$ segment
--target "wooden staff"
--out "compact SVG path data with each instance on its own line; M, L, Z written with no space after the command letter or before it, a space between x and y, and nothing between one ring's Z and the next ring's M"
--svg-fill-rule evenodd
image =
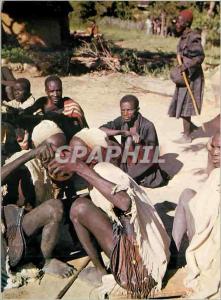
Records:
M83 264L77 271L65 286L59 293L55 299L62 299L65 294L77 278L80 272L87 266L90 261L90 259L91 258L87 257Z
M197 116L199 116L200 115L199 110L197 106L196 101L193 94L188 81L185 71L183 71L181 72L186 86L191 98L193 106ZM182 62L180 54L178 52L177 57L178 63L181 67L182 63ZM205 133L205 128L203 124L202 123L202 128Z

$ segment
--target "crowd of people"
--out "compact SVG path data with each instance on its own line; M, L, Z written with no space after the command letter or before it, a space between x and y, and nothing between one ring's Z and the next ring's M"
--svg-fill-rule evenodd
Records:
M182 192L175 214L171 240L162 221L148 195L141 187L156 188L167 185L172 178L161 166L157 132L154 124L140 113L138 97L126 94L120 101L119 105L121 116L95 128L89 128L84 112L79 103L69 97L63 97L62 80L53 74L45 79L45 95L36 100L32 95L30 81L24 78L16 79L7 68L2 71L5 75L2 85L2 154L2 270L3 277L2 288L9 286L10 275L32 258L28 256L30 239L40 233L40 250L41 256L36 263L45 273L57 275L64 278L73 275L76 269L54 256L53 250L57 244L61 225L65 222L69 224L69 230L75 244L80 243L95 267L84 272L84 279L97 286L102 285L102 277L111 272L118 285L125 289L130 297L139 298L147 298L157 289L161 289L165 274L169 267L176 264L176 258L184 232L188 232L189 244L186 253L187 265L189 269L187 283L196 298L201 297L209 299L218 295L220 290L219 265L219 253L220 249L219 236L219 194L220 142L219 127L211 125L208 135L212 137L208 144L208 179L200 193L189 189ZM190 28L193 18L191 11L180 11L176 24L177 31L180 35L178 51L182 58L182 63L171 76L176 84L176 89L169 110L169 116L183 119L184 133L177 143L191 143L194 133L200 129L191 122L191 116L196 114L187 86L181 81L183 72L187 75L199 112L202 105L203 75L201 64L205 58L199 35ZM105 253L110 260L109 269L102 260L101 251ZM89 191L83 195L79 195L78 181ZM115 137L120 136L120 143ZM7 265L9 257L9 270Z
M157 17L148 17L145 22L146 30L146 34L148 35L152 34L154 35L169 36L175 36L176 34L175 25L177 20L173 19L168 23L170 24L165 23L165 21L161 20L166 16L162 15L161 15Z

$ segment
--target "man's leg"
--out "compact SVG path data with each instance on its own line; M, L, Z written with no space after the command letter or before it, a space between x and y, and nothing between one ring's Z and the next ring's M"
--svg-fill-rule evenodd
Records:
M73 273L73 269L66 264L56 259L52 259L52 252L57 242L59 231L59 229L63 214L63 207L61 201L56 199L52 199L43 203L25 215L22 221L22 226L24 231L27 236L30 236L35 233L38 229L43 228L42 233L41 245L41 249L43 256L45 260L44 271L48 273L56 274L62 277L68 277Z
M180 143L190 143L192 142L192 138L191 133L198 128L195 124L192 123L191 118L192 117L182 117L183 123L183 135L180 139L176 140L175 141L175 142Z
M197 192L191 189L186 189L181 193L178 204L176 208L175 215L173 223L172 236L176 245L177 250L179 251L182 239L184 234L188 231L188 238L191 239L191 234L190 230L188 230L190 226L189 227L187 216L186 206L191 199L193 198L196 193Z
M176 269L177 267L178 255L181 243L184 235L188 230L189 229L186 211L186 206L190 200L196 193L194 190L190 189L186 189L181 193L178 204L176 208L174 220L173 222L172 235L170 246L170 254L171 252L170 261L167 268L171 269Z
M113 249L113 242L114 238L113 236L112 225L109 219L100 209L96 207L90 199L84 198L78 198L73 204L70 213L70 217L72 221L79 239L84 249L88 255L91 259L96 269L96 273L93 274L93 279L97 282L101 282L101 277L107 273L102 259L100 253L94 244L92 238L92 234L95 238L108 257L110 257L111 253Z

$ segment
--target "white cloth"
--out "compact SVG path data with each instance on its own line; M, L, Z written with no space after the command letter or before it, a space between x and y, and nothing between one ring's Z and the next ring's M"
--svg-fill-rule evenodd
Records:
M47 120L42 120L38 125L34 127L32 134L32 140L35 146L36 147L53 135L60 133L64 133L63 132L53 121Z
M17 101L16 99L15 101L15 99L8 102L7 101L3 101L3 104L6 104L8 106L19 109L19 108L24 109L25 109L31 106L35 103L35 98L31 95L27 100L22 103Z
M97 146L100 146L106 148L108 147L107 138L107 136L105 132L98 128L84 128L76 134L74 136L80 138L83 142L91 148L93 148Z
M94 168L95 172L105 179L115 184L116 184L112 192L113 194L123 190L129 195L132 201L131 213L132 215L130 222L134 225L134 229L136 236L136 241L139 248L139 252L145 266L157 283L157 289L160 290L162 285L162 280L166 271L167 265L169 258L169 245L170 241L163 224L155 209L147 195L137 183L119 168L107 162L100 162ZM113 205L94 187L90 192L91 199L95 205L103 209L108 215L111 218L119 223L119 221L113 211Z
M192 299L219 299L220 293L220 168L216 168L211 173L208 179L202 188L188 203L189 208L192 231L194 234L189 246L186 251L186 255L188 275L185 281L186 286L193 289Z
M36 158L33 159L25 163L26 168L27 167L31 174L31 176L35 190L36 196L36 207L45 201L53 198L52 184L51 181L48 176L46 171L41 165L40 161ZM21 151L14 153L10 158L6 160L6 164L7 164L13 161L29 151L30 150L21 150Z

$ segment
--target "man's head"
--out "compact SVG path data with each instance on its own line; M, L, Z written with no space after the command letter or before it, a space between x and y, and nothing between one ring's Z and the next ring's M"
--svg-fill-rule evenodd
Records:
M62 100L62 83L61 79L57 76L50 76L46 78L45 83L45 91L48 97L52 102L56 106L60 104Z
M75 152L76 158L78 158L82 160L82 161L86 161L90 155L91 161L92 159L94 164L95 163L95 159L94 158L97 154L96 150L93 155L93 151L97 149L99 152L99 149L102 157L106 151L107 147L108 149L108 141L106 133L100 129L96 128L85 128L80 131L74 136L72 138L69 145Z
M184 10L180 12L176 22L176 29L177 33L182 33L187 27L191 27L191 26L193 19L193 14L191 10Z
M33 130L32 135L32 141L35 147L41 146L42 145L46 143L51 145L55 152L55 149L59 149L59 147L64 146L66 143L66 138L63 132L53 121L48 120L44 120L38 124ZM53 176L49 174L50 177L56 181L64 181L68 179L73 175L70 174L65 174L61 175ZM41 158L41 162L45 169L48 169L48 165L50 161L42 159Z
M65 136L63 132L57 125L57 124L52 121L48 120L42 120L38 125L34 127L32 134L32 141L35 147L37 147L41 144L46 141L49 143L51 143L55 146L58 147L66 144L66 140Z
M14 90L14 94L15 98L17 101L22 103L28 99L31 94L30 89L31 89L31 85L29 80L25 78L20 78L16 80L15 83L13 90Z
M220 166L220 134L219 132L215 134L212 139L211 143L210 147L211 145L211 152L210 150L212 163L214 167L215 168L219 168Z
M139 111L139 100L133 95L125 95L120 101L121 116L124 122L130 122L136 119L138 111Z

